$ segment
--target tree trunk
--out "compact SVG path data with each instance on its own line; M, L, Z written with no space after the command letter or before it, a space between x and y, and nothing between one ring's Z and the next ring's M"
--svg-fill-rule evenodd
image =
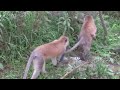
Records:
M105 26L104 20L102 16L102 11L99 11L99 17L101 21L102 26L104 30L104 44L106 44L107 34L108 34L107 31L106 24Z

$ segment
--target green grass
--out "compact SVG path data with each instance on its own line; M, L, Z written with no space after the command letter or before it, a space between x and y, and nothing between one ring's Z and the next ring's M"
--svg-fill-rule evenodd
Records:
M9 11L3 12L5 11L1 11L0 14L0 62L3 66L4 68L2 71L0 68L0 78L5 79L17 79L22 78L24 69L25 69L26 63L31 51L37 46L51 41L58 38L63 34L64 30L66 30L66 34L70 39L70 45L72 46L76 41L77 35L79 31L79 28L74 27L74 26L70 20L68 14L64 13L64 15L59 18L54 16L49 15L49 13L43 12L36 14L36 12L32 12L30 11L28 12L22 17L18 17L17 12L13 13ZM100 23L100 22L99 18L96 18L96 24L98 29L97 34L96 40L94 41L92 46L91 51L96 58L95 57L96 62L92 62L96 64L96 68L86 67L85 70L81 71L82 72L77 71L73 74L66 78L79 78L83 79L88 78L119 78L119 75L110 74L108 66L107 68L108 62L110 62L120 64L120 56L110 51L110 50L115 48L120 47L120 20L113 17L107 16L109 15L104 15L104 19L109 23L107 26L108 30L107 45L103 45L103 29ZM38 79L55 79L59 78L64 75L67 72L65 71L66 67L54 67L51 62L47 62L46 68L48 72L47 74L41 74ZM29 79L30 78L32 74L33 69L31 68L28 74ZM62 22L58 20L61 18L64 17ZM98 60L99 56L103 61ZM19 18L23 18L23 21L19 20ZM61 22L64 24L57 24ZM17 21L19 21L19 26Z

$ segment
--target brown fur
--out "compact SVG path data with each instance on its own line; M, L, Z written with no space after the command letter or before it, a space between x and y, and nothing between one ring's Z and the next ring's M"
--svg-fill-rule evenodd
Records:
M61 56L66 50L66 48L69 44L69 38L65 36L61 36L60 38L49 43L39 46L32 52L27 64L25 72L23 79L25 79L27 77L27 73L29 69L31 63L33 60L34 71L32 76L31 79L36 79L38 76L40 72L42 72L46 73L45 66L45 64L46 60L51 59L53 63L56 67L57 63L56 57L57 59L57 57L61 57Z
M97 30L94 20L92 16L89 15L85 17L84 22L82 26L81 31L79 35L79 39L80 43L78 49L80 52L80 56L81 60L86 60L86 58L89 52L91 47L92 41L96 36L96 32Z
M64 36L63 35L60 39L56 40L55 40L52 42L39 46L33 51L35 52L42 53L43 54L43 58L46 60L50 58L52 58L60 55L64 52L65 48L65 44L66 44L64 40L67 38Z

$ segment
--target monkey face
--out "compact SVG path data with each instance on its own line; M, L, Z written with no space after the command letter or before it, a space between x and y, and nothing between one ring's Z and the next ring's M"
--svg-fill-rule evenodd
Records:
M69 38L65 36L62 36L58 39L61 40L65 45L65 49L69 44Z

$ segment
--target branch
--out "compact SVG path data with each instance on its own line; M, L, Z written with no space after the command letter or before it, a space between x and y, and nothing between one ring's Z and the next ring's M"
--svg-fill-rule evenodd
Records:
M99 17L101 21L102 27L103 25L104 33L104 42L106 39L106 37L108 33L107 34L107 29L105 24L104 21L103 17L102 16L102 11L99 11Z
M74 69L69 72L68 72L62 77L59 79L64 79L65 78L75 71L76 70L81 66L83 66L81 64L77 66L74 68ZM82 64L84 65L89 63L90 62L86 62L84 63Z

